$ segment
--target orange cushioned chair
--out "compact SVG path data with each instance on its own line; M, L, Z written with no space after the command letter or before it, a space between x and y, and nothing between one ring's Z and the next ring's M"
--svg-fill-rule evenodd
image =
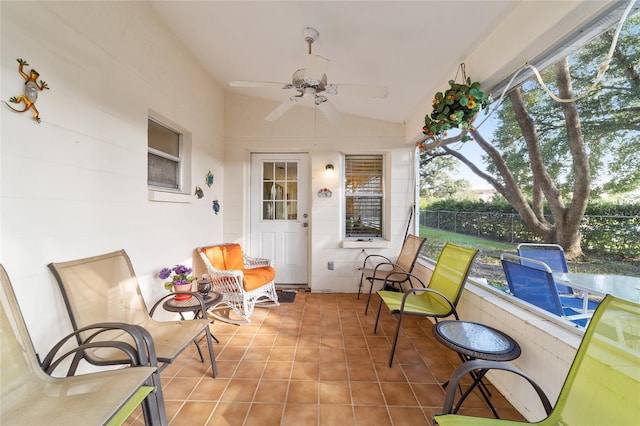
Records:
M219 319L229 322L250 322L249 318L253 311L256 303L267 302L271 306L279 304L274 282L276 272L269 259L253 258L246 255L239 244L222 244L213 246L199 247L198 251L209 273L212 283L212 290L219 292L223 297L221 302L213 308L215 313L222 311L226 308L230 308L241 317L242 321L234 321L227 315Z

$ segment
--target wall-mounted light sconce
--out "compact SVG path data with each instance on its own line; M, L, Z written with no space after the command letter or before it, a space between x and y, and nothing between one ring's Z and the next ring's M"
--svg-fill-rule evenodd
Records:
M327 164L325 167L325 175L328 176L333 176L334 174L334 168L333 164Z

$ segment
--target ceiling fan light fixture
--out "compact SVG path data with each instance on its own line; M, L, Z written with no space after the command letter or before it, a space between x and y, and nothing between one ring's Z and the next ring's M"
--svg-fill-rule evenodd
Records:
M306 99L313 97L315 97L316 93L316 90L312 87L305 87L303 90L303 92L302 97Z
M321 103L326 102L328 101L327 97L322 95L316 95L315 99L315 103L316 105L320 105Z
M283 83L256 81L233 81L228 84L232 87L258 88L263 87L298 91L294 96L290 96L280 105L264 118L268 121L275 121L285 114L293 106L303 104L310 106L314 104L330 122L340 120L340 113L326 95L336 95L340 92L342 94L379 98L385 98L388 93L387 87L351 84L328 84L326 71L330 62L328 58L313 54L311 50L312 45L319 37L318 31L310 27L305 27L302 32L305 41L308 45L308 51L304 68L297 69L293 74L291 83Z

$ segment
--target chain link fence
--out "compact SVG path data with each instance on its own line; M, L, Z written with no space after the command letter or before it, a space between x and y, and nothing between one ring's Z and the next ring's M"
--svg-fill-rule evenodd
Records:
M525 242L542 242L541 238L527 229L518 214L491 212L468 212L420 209L419 222L421 226L430 227L452 232L512 243ZM618 256L624 258L640 258L640 216L584 216L580 228L582 235L582 248L586 252ZM546 219L552 221L551 216Z

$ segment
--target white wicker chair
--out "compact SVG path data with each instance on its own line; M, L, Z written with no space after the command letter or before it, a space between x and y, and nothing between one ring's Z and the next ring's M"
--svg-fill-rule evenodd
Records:
M210 309L220 320L235 323L250 323L249 318L257 304L268 306L275 306L279 304L274 282L275 272L272 263L269 259L248 257L242 250L238 244L223 244L219 245L201 247L197 249L208 271L212 284L212 290L222 294L222 300ZM243 319L235 320L229 317L229 308ZM238 260L241 253L242 261Z

